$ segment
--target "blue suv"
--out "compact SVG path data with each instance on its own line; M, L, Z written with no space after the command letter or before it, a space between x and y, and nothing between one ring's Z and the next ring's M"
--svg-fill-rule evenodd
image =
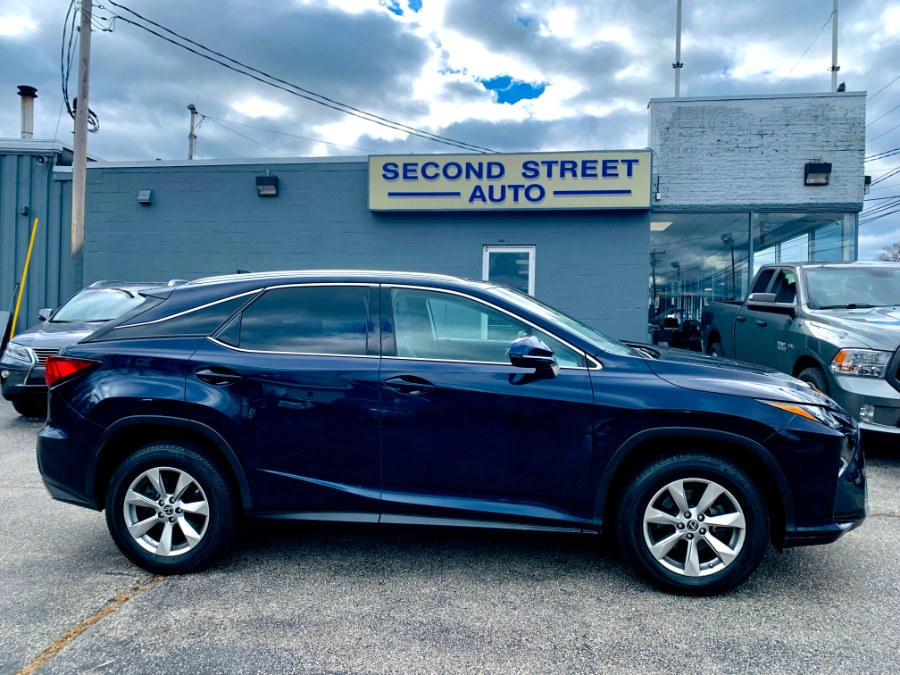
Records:
M767 548L831 542L863 522L867 509L864 463L857 425L834 402L798 380L769 370L691 354L683 360L633 349L505 286L444 276L385 272L325 271L252 274L213 278L143 292L145 302L121 319L46 361L51 409L38 438L38 461L44 481L53 498L104 511L111 535L126 557L147 570L168 575L199 570L227 551L240 517L461 526L615 535L623 554L650 583L674 593L709 594L731 589L752 574Z

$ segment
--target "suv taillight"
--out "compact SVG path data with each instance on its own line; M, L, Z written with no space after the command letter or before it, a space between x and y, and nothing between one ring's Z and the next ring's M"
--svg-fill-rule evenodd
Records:
M100 362L92 360L62 356L48 356L45 367L45 380L48 387L52 386L79 373L83 373L92 368L100 365Z

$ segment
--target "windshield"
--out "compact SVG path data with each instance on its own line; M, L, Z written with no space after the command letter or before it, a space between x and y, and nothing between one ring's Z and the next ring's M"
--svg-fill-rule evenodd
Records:
M900 267L838 267L809 268L805 271L809 300L810 309L847 309L892 306L900 305Z
M144 297L135 292L116 288L106 288L102 289L89 289L83 290L58 309L50 321L56 323L79 322L96 322L107 321L117 318L144 301Z
M500 286L491 286L490 292L532 313L564 326L584 339L596 345L599 350L621 355L642 357L639 353L630 347L593 329L553 308L540 302L525 294L508 287Z

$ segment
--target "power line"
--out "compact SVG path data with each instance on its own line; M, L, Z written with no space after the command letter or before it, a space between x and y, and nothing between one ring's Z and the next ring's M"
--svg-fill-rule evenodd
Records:
M889 129L881 134L873 138L867 140L869 141L866 141L870 143L880 138L894 130L900 127L900 124L898 124L893 127Z
M366 152L376 152L375 150L356 146L344 145L313 138L292 134L275 130L262 128L230 120L219 119L206 115L201 115L201 117L207 118L214 122L225 123L244 127L260 131L304 140L317 143L321 143L337 147L358 150Z
M833 16L833 12L828 14L828 18L813 40L790 70L778 84L775 89L776 92L784 82L790 76L818 39L821 34L831 21Z
M340 102L276 77L209 48L143 16L137 12L112 0L108 0L111 5L120 8L175 37L208 53L203 53L168 37L142 24L117 14L113 14L116 18L156 36L172 44L231 70L299 97L340 112L402 132L429 140L472 152L493 153L491 149L460 141L394 121ZM223 59L235 65L230 65L219 59Z
M228 128L214 119L201 114L201 117L209 120L218 126L258 145L282 156L287 156L286 154L268 146L267 146L252 138L233 129Z
M897 81L900 77L900 74L886 85L880 89L874 94L867 98L867 102L872 100L876 96L882 92Z
M866 129L867 128L873 124L880 120L892 112L897 109L900 108L900 104L899 104L895 106L890 110L883 114L879 117L866 125Z
M900 148L895 148L890 150L868 156L864 158L864 162L876 161L896 154L900 154Z
M871 185L874 186L895 175L900 174L900 166L897 166L887 172L876 179L872 181Z

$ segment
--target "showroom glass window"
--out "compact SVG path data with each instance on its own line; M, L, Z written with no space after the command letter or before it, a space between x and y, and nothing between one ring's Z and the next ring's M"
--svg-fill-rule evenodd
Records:
M535 246L518 247L512 246L485 246L483 257L483 279L507 285L529 295L534 296L535 292Z
M268 290L223 330L219 339L243 349L258 351L347 355L366 355L369 315L369 286L326 286L289 287Z
M513 340L526 335L535 335L545 342L554 353L560 366L583 367L583 359L580 354L544 332L516 318L468 297L434 291L410 289L394 289L392 293L392 309L397 357L497 363L509 364L508 349Z

